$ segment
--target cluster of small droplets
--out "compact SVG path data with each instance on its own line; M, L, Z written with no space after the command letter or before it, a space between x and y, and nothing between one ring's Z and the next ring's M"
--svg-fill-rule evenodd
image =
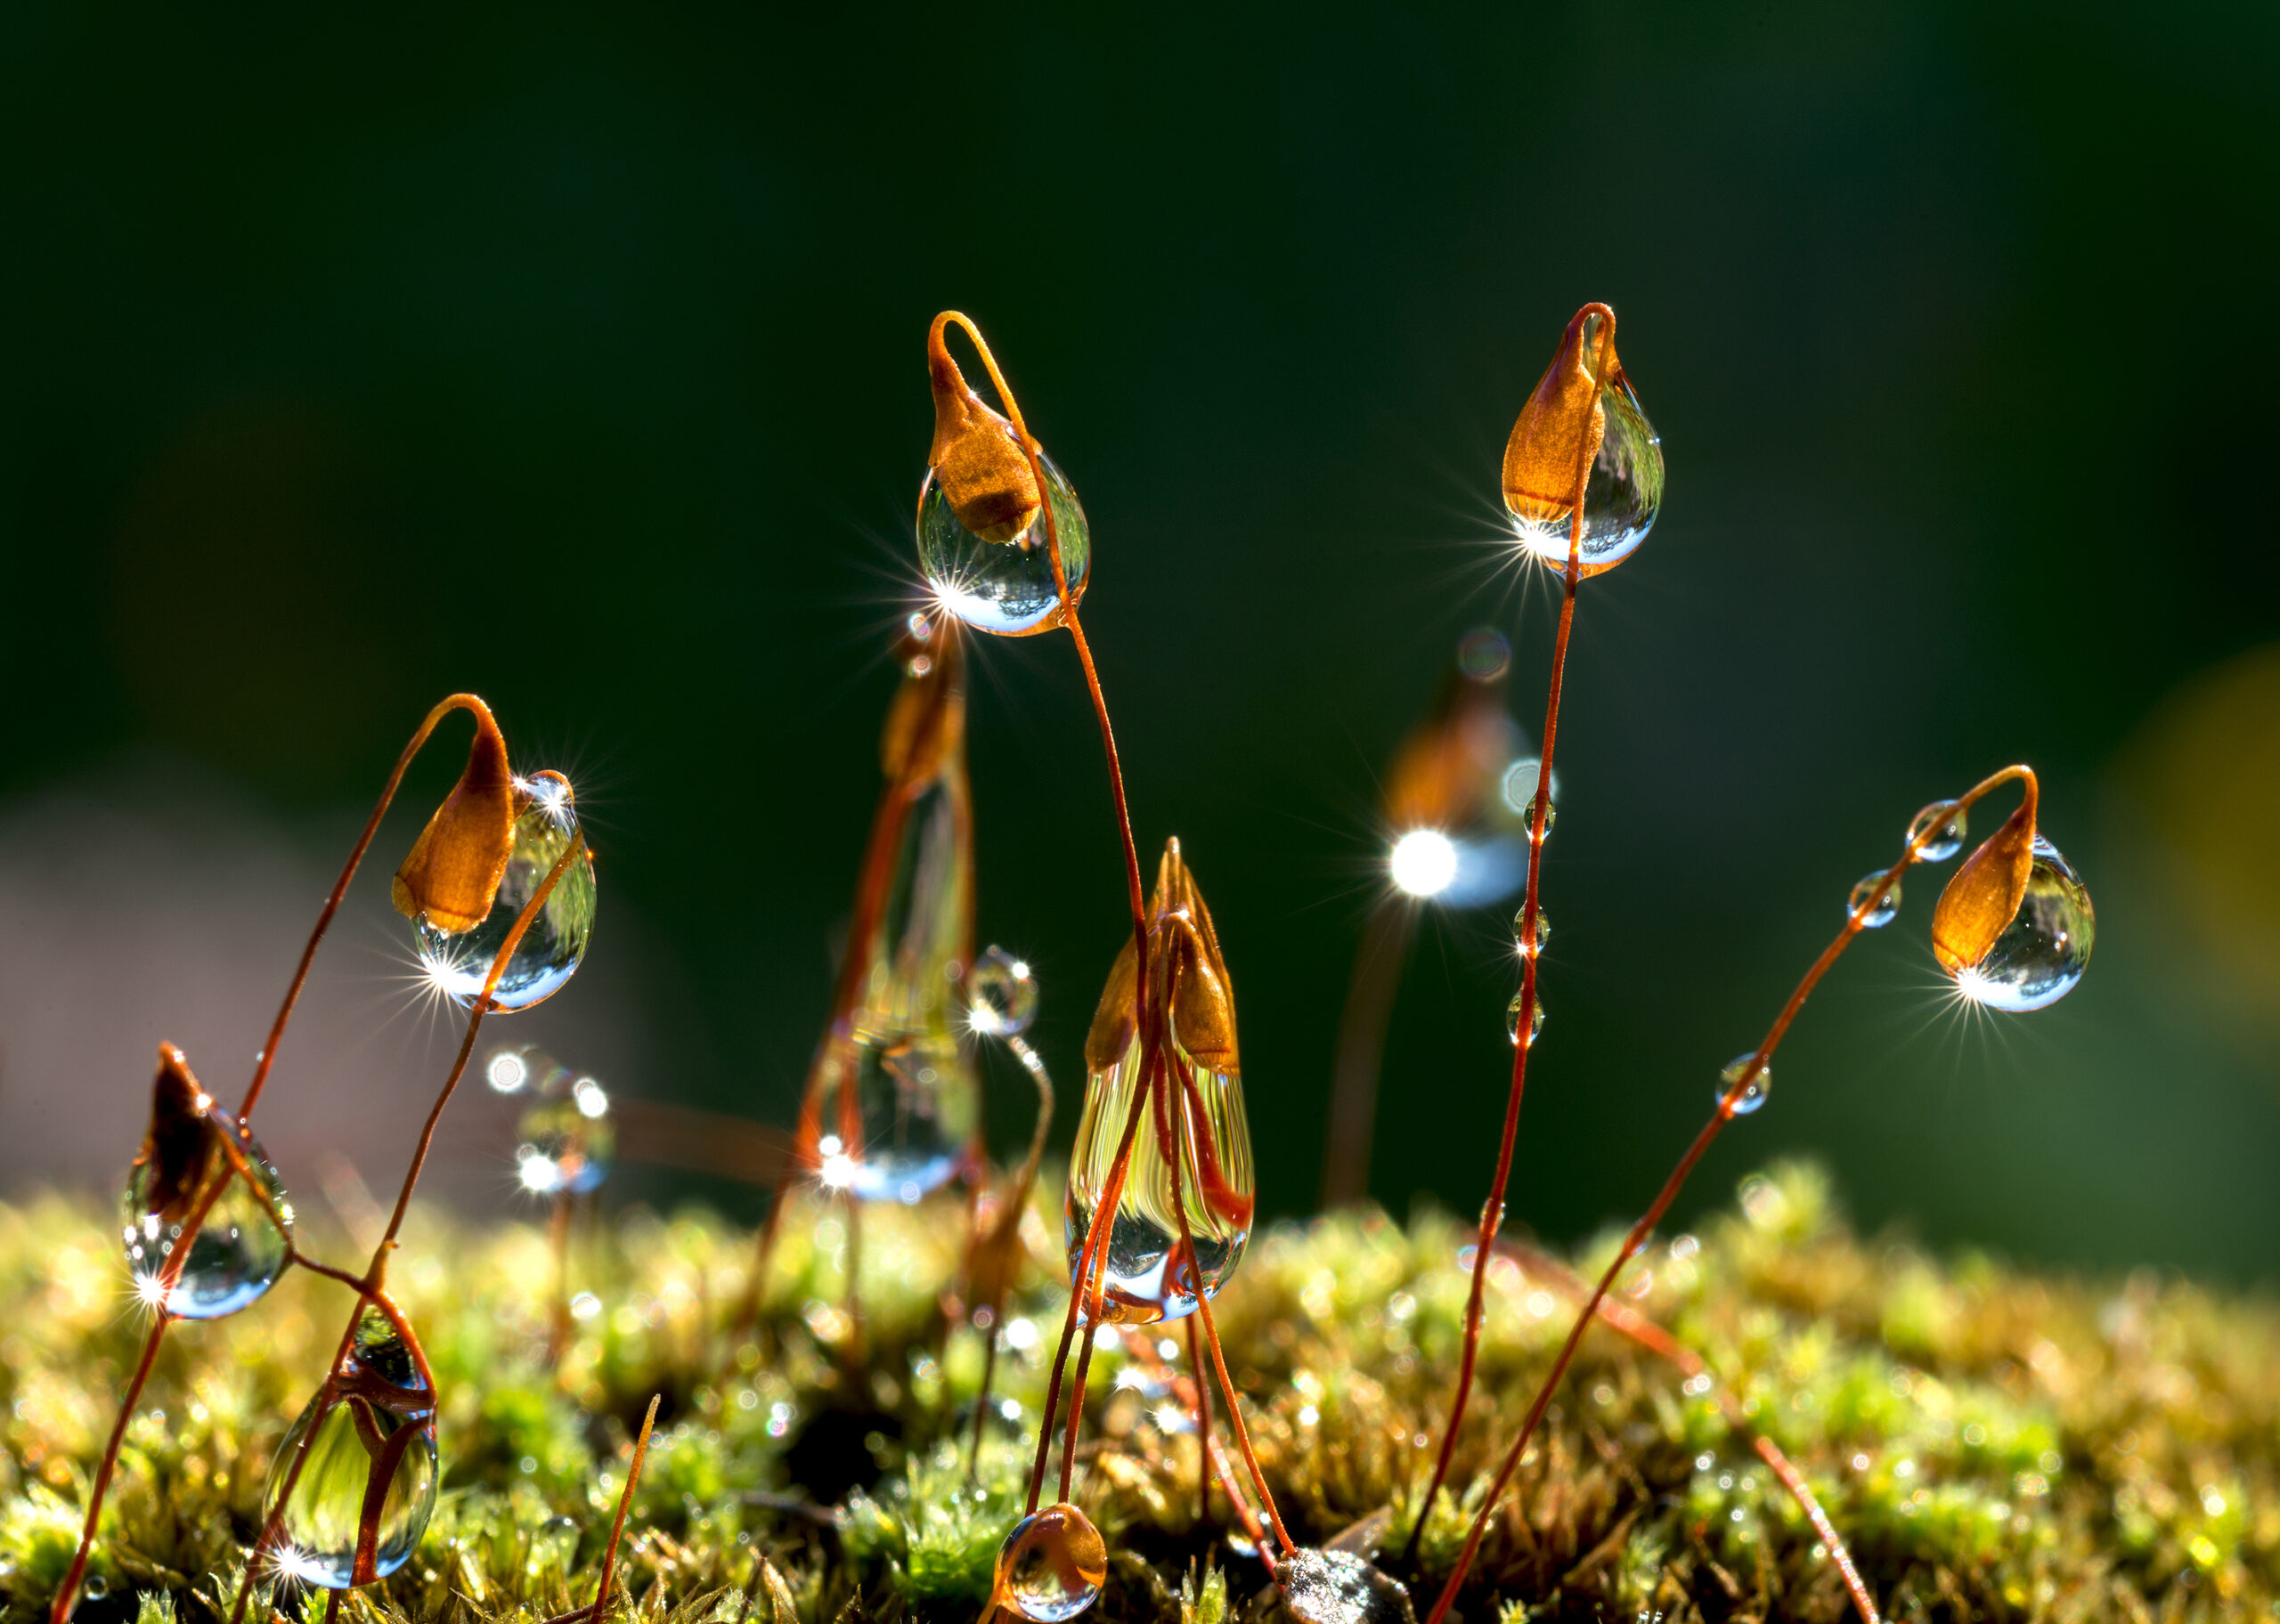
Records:
M1514 915L1513 930L1517 952L1523 957L1540 954L1549 938L1550 927L1547 912L1540 905L1536 908L1533 932L1529 930L1526 905Z
M1955 800L1942 800L1925 807L1910 824L1906 837L1918 861L1942 862L1953 857L1961 849L1966 837L1967 816Z
M1509 1041L1516 1047L1520 1043L1520 1022L1525 996L1524 993L1516 992L1508 1006L1505 1027ZM1535 1001L1527 1042L1531 1048L1540 1035L1546 1018L1544 1005L1539 992Z
M1030 965L993 944L980 955L970 971L968 985L968 1024L974 1032L989 1036L1012 1037L1026 1032L1036 1018L1038 987Z
M1759 1067L1746 1090L1734 1101L1731 1113L1737 1116L1752 1114L1763 1107L1770 1092L1771 1068L1769 1062ZM1721 1070L1714 1098L1721 1107L1757 1056L1754 1051L1737 1057Z
M1896 879L1893 881L1880 897L1876 895L1877 888L1885 881L1885 870L1869 873L1857 882L1848 897L1847 913L1862 929L1877 929L1888 924L1897 915L1901 901L1901 885Z

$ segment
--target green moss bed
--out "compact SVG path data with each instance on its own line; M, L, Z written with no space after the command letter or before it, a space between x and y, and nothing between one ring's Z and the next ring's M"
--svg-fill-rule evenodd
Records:
M541 1620L589 1601L640 1412L660 1393L658 1433L629 1521L618 1606L641 1619L793 1624L754 1578L763 1553L785 1576L800 1621L973 1620L1013 1518L1064 1296L1038 1267L1007 1314L995 1413L974 1480L961 1450L982 1360L973 1332L944 1333L937 1298L959 1252L957 1205L863 1214L860 1355L843 1305L844 1221L828 1206L802 1203L786 1224L758 1335L731 1345L752 1239L707 1215L628 1212L577 1237L570 1288L590 1295L558 1368L542 1354L555 1278L542 1224L469 1228L435 1210L416 1214L391 1281L424 1339L442 1389L443 1499L415 1557L341 1609L345 1620ZM1813 1170L1790 1165L1746 1182L1731 1211L1654 1247L1626 1276L1623 1297L1698 1349L1751 1421L1803 1467L1890 1617L1936 1619L2209 1619L2270 1615L2280 1595L2280 1311L2175 1279L2063 1279L1850 1234ZM1603 1328L1592 1331L1459 1605L1465 1624L1535 1620L1844 1619L1851 1608L1834 1563L1706 1384ZM1294 1538L1315 1542L1391 1506L1386 1566L1425 1603L1453 1560L1470 1506L1445 1497L1428 1518L1420 1572L1397 1561L1451 1381L1466 1287L1463 1228L1444 1214L1400 1224L1370 1213L1264 1231L1219 1303L1219 1325L1259 1455ZM348 1305L344 1288L299 1271L232 1320L177 1328L132 1429L79 1619L86 1624L208 1623L236 1585L271 1451L316 1383ZM87 1481L142 1332L104 1211L53 1197L0 1207L0 1606L9 1622L43 1618L75 1544ZM1115 1553L1096 1619L1209 1624L1260 1609L1264 1571L1224 1523L1198 1521L1194 1443L1109 1346L1095 1362L1078 1491ZM1541 1258L1494 1263L1479 1392L1453 1481L1473 1484L1568 1324L1568 1279ZM304 1243L337 1260L355 1251L325 1214L304 1213ZM1584 1270L1613 1253L1610 1237L1567 1261ZM1032 1246L1052 1252L1042 1212Z

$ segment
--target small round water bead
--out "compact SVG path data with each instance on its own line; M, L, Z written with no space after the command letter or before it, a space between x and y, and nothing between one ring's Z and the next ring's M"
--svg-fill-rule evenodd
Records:
M2019 912L1978 962L1957 971L1953 978L1959 992L1986 1008L2011 1013L2040 1010L2061 998L2080 980L2092 954L2096 919L2088 891L2067 861L2048 840L2035 837L2029 876Z
M1527 927L1527 910L1524 905L1514 915L1513 930L1517 952L1524 957L1540 953L1548 943L1551 932L1548 913L1541 905L1537 907L1532 937Z
M1035 1019L1039 991L1029 964L993 944L980 955L970 971L968 986L968 1025L975 1033L993 1036L1014 1036L1026 1032Z
M1014 637L1041 631L1059 623L1062 607L1056 587L1045 510L1041 508L1023 530L1007 540L989 540L968 530L957 517L934 471L930 469L921 488L916 523L919 561L930 589L940 605L974 629ZM1071 484L1050 458L1040 452L1038 457L1071 601L1080 599L1089 573L1089 525Z
M1923 808L1910 824L1906 838L1910 844L1922 840L1916 853L1916 861L1942 862L1956 857L1966 837L1968 817L1955 800L1942 800Z
M1752 1114L1763 1107L1770 1092L1771 1071L1770 1062L1759 1068L1745 1092L1733 1102L1732 1114L1738 1116ZM1722 1070L1714 1098L1721 1107L1755 1058L1755 1051L1737 1057Z
M476 929L456 936L437 930L423 918L414 922L421 963L430 981L465 1008L479 995L492 963L522 910L534 895L580 828L569 785L555 775L541 774L517 782L524 803L514 825L511 851L491 913ZM594 920L597 890L590 853L582 849L558 881L520 939L492 997L492 1008L507 1011L530 1008L561 988L576 970L588 945Z
M1361 1556L1346 1551L1301 1548L1282 1561L1274 1575L1285 1605L1297 1624L1415 1624L1413 1606L1406 1589Z
M124 1250L140 1298L177 1318L208 1320L234 1313L263 1297L286 1265L292 1213L281 1184L257 1141L200 1090L174 1050L162 1060L150 1130L130 1171L123 1206ZM198 1226L170 1285L168 1269L193 1219Z
M438 1475L434 1396L405 1343L385 1315L368 1305L360 1319L350 1352L290 1429L273 1458L263 1501L268 1515L281 1515L281 1542L272 1555L279 1571L290 1579L333 1589L370 1583L401 1568L416 1548L436 1507Z
M1003 1542L997 1560L992 1601L1033 1624L1061 1624L1086 1612L1098 1597L1107 1574L1105 1543L1089 1519L1075 1506L1062 1502L1044 1507L1019 1522Z
M1505 1023L1508 1039L1516 1048L1519 1043L1519 1024L1524 999L1523 993L1516 992L1508 1006ZM1547 1018L1540 989L1535 1000L1527 1043L1531 1048L1541 1034Z
M1872 901L1877 887L1885 881L1885 873L1880 870L1869 873L1858 881L1848 897L1847 912L1863 929L1878 929L1891 922L1897 914L1901 902L1901 885L1895 879L1881 897Z

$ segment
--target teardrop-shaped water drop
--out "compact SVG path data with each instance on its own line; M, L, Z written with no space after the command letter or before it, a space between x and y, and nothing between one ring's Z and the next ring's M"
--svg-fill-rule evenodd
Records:
M1348 1551L1300 1548L1277 1565L1275 1578L1283 1603L1297 1624L1415 1624L1413 1605L1405 1588L1358 1555Z
M444 934L421 919L414 922L422 968L430 981L465 1008L479 995L492 963L517 917L566 850L580 826L568 785L556 775L542 774L518 782L518 791L527 798L515 822L512 849L491 913L476 929L460 935ZM504 1011L527 1010L560 989L576 970L588 945L595 916L597 888L590 854L582 849L558 881L521 938L493 995L493 1008Z
M1762 1108L1770 1093L1771 1068L1769 1063L1760 1068L1748 1086L1732 1104L1732 1115L1738 1116L1751 1114ZM1721 1071L1714 1099L1722 1107L1727 1098L1756 1056L1754 1052L1738 1057Z
M591 1193L606 1181L615 1154L616 1130L607 1090L596 1077L572 1072L535 1047L526 1045L496 1052L484 1068L495 1087L501 1072L512 1069L523 1079L517 1088L531 1100L517 1122L521 1141L516 1150L518 1181L525 1190L541 1195Z
M934 471L930 469L921 488L916 530L921 568L937 604L977 630L1008 636L1028 635L1059 624L1062 613L1044 508L1012 540L993 542L978 536L959 521ZM1038 458L1071 602L1080 599L1089 574L1089 526L1072 486L1051 459L1040 452Z
M1876 895L1877 887L1885 882L1885 873L1880 870L1869 873L1858 881L1848 897L1847 912L1863 929L1878 929L1891 922L1899 911L1901 900L1901 885L1895 879L1878 898Z
M1528 930L1526 905L1514 915L1513 929L1516 949L1523 958L1539 953L1549 943L1550 925L1547 912L1540 904L1536 910L1533 932Z
M280 1519L281 1542L272 1554L278 1570L290 1579L335 1589L370 1583L401 1568L416 1548L436 1507L438 1474L434 1397L411 1351L384 1315L367 1306L346 1358L296 1421L273 1458L264 1499L266 1514Z
M968 1024L973 1031L988 1035L1010 1036L1025 1033L1035 1019L1038 995L1038 986L1029 964L993 945L980 955L970 973L968 983Z
M1601 434L1585 486L1579 559L1579 576L1587 578L1619 564L1643 540L1656 521L1664 495L1665 469L1659 437L1646 418L1628 379L1617 363L1592 410L1601 421ZM1572 545L1573 498L1571 492L1555 500L1521 503L1512 515L1517 534L1528 553L1564 572ZM1588 358L1596 353L1600 316L1585 319L1582 353Z
M1106 1578L1106 1545L1091 1522L1077 1507L1064 1503L1048 1506L1021 1520L1002 1543L997 1563L993 1600L1032 1624L1063 1624L1087 1611L1097 1598Z
M1519 1044L1519 1024L1524 1000L1523 993L1516 992L1508 1005L1505 1026L1509 1041L1516 1047ZM1529 1027L1528 1043L1531 1048L1540 1035L1547 1018L1540 989L1535 1000Z
M1107 1189L1124 1128L1152 1060L1167 1108L1160 1118L1151 1107L1132 1141L1125 1182L1108 1226L1102 1318L1109 1322L1144 1323L1179 1318L1194 1311L1198 1293L1216 1295L1243 1256L1255 1214L1255 1171L1240 1073L1230 983L1209 914L1174 842L1166 853L1151 904L1149 1012L1159 1031L1152 1043L1136 1028L1133 947L1126 947L1110 978L1087 1047L1089 1087L1072 1154L1065 1208L1064 1238L1073 1281L1095 1211Z
M2025 893L2017 914L1978 962L1958 970L1953 978L1958 991L1984 1007L2013 1013L2041 1009L2061 998L2080 980L2092 954L2096 918L2087 889L2059 851L2040 834L2035 838Z
M1916 861L1942 862L1956 857L1967 835L1967 816L1955 800L1942 800L1927 805L1910 821L1906 838L1910 844L1922 840L1916 852Z
M192 1078L179 1049L162 1049L150 1126L131 1169L124 1201L122 1228L126 1256L140 1299L178 1318L209 1320L237 1312L265 1295L286 1264L292 1212L277 1174L250 1132L215 1105ZM195 1222L186 1256L177 1256L185 1232Z

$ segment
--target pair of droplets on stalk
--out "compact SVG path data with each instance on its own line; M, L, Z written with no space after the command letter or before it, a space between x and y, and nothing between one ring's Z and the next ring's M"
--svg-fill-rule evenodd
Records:
M594 920L597 884L568 783L558 773L512 774L497 727L480 701L463 694L436 708L407 749L320 918L240 1111L230 1115L200 1087L180 1050L162 1046L150 1128L126 1181L123 1241L138 1295L158 1315L94 1487L80 1550L55 1603L54 1617L67 1618L91 1547L120 1438L169 1323L218 1319L251 1307L294 1263L354 1287L360 1302L334 1368L273 1455L256 1563L293 1581L339 1590L383 1579L410 1558L435 1510L439 1472L434 1379L412 1329L384 1287L385 1268L430 1139L424 1136L373 1263L361 1278L315 1262L295 1245L293 1207L248 1122L314 953L411 758L451 709L468 709L478 728L461 781L427 825L393 882L394 903L411 920L425 980L472 1014L468 1045L483 1014L526 1010L562 988L582 961ZM592 1079L525 1068L526 1051L493 1056L486 1069L494 1090L529 1092L518 1173L525 1188L566 1193L593 1188L607 1170L611 1136L607 1096ZM466 1049L428 1121L432 1132L467 1060Z
M1014 636L1070 622L1089 565L1089 539L1072 489L1022 428L981 407L940 349L940 321L932 347L939 425L918 518L920 556L940 606L978 629ZM2094 938L2094 916L2080 879L2035 826L2038 794L2032 775L2014 768L1958 801L1934 802L1911 824L1901 865L1865 877L1847 899L1847 927L1790 1008L1855 932L1888 924L1899 909L1901 867L1953 857L1962 848L1968 804L2001 781L2024 780L2022 807L1960 869L1942 895L1932 928L1935 956L1961 995L1990 1009L2027 1011L2056 1001L2081 978ZM1619 564L1648 534L1660 508L1664 475L1660 447L1612 350L1612 318L1590 306L1578 314L1513 433L1504 459L1504 494L1523 550L1563 571L1571 609L1576 582ZM1491 727L1480 705L1452 705L1409 750L1428 819L1402 829L1388 857L1393 881L1402 892L1467 905L1509 896L1525 866L1530 894L1515 920L1515 946L1525 962L1539 954L1550 934L1534 885L1542 842L1553 820L1549 765L1494 747L1519 731L1498 711ZM1089 1604L1098 1585L1074 1582L1095 1568L1100 1540L1075 1507L1061 1504L1017 1526L1001 1555L994 1602L1039 1621L1068 1617ZM1087 1044L1092 1079L1068 1205L1068 1238L1077 1293L1086 1290L1091 1195L1116 1189L1121 1167L1095 1169L1131 1084ZM1755 1110L1767 1097L1770 1042L1724 1068L1715 1094L1719 1120ZM1201 1271L1193 1296L1156 1291L1124 1300L1133 1318L1173 1317L1209 1300L1240 1255L1240 1238L1218 1271ZM1508 1036L1533 1046L1544 1018L1530 976L1507 1011ZM1460 676L1484 684L1502 677L1504 650L1474 637L1460 652ZM1331 1588L1353 1600L1384 1593L1352 1563ZM1110 1272L1126 1225L1120 1206L1108 1243ZM1149 1250L1163 1257L1172 1237L1144 1221L1134 1226L1163 1244ZM1294 1567L1284 1592L1295 1605L1310 1587ZM1209 1170L1188 1158L1187 1188L1201 1190ZM1211 1131L1192 1118L1195 1150L1209 1151ZM1462 1563L1435 1612L1440 1616L1462 1576ZM1234 1128L1249 1155L1236 1093ZM1002 402L1011 400L983 349ZM1224 990L1215 936L1209 953ZM1119 1052L1144 1065L1136 1044ZM1168 1181L1177 1207L1180 1171Z

